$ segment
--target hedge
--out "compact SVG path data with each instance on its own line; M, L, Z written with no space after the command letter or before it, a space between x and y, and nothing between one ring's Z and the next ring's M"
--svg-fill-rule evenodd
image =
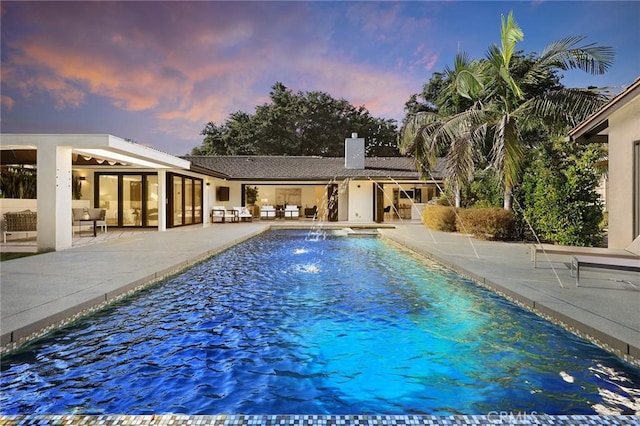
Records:
M514 214L501 208L484 208L456 209L451 207L436 205L429 205L424 208L422 212L422 223L429 228L437 231L450 232L454 232L458 231L470 234L479 239L506 240L512 239L515 233L516 219Z
M501 208L473 208L469 209L459 209L456 221L456 228L461 232L472 234L475 238L495 240L507 240L512 239L515 231L516 219L514 214Z
M456 232L456 214L454 208L449 206L433 205L429 205L424 208L421 215L422 223L429 228L434 230L448 232Z

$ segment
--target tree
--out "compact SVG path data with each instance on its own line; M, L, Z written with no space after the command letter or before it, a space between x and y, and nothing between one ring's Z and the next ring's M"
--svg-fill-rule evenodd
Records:
M449 93L448 97L437 99L438 119L424 112L415 114L405 121L401 144L404 152L414 152L417 157L430 157L446 146L448 170L454 180L461 184L474 165L470 162L472 153L482 153L500 177L504 190L504 209L511 210L512 190L519 182L524 156L528 148L524 134L542 128L550 134L560 134L569 126L573 126L600 107L606 99L601 93L593 89L568 89L560 85L556 73L561 70L577 69L596 74L604 73L613 61L614 54L611 48L588 44L580 47L584 37L568 37L547 46L540 55L521 56L515 49L518 42L525 36L510 13L507 18L501 18L501 46L492 45L483 61L463 61L460 54L456 58L454 73L446 75L449 83L440 92ZM455 97L450 88L455 88ZM460 97L468 103L460 102Z
M208 122L201 134L205 136L202 146L192 149L192 155L252 155L256 153L255 130L252 117L245 113L238 111L230 115L230 117L224 125L219 126L212 122Z
M270 92L270 102L256 107L254 115L239 112L235 113L221 126L209 122L201 133L204 137L203 144L193 149L192 154L199 155L304 155L342 156L344 152L344 139L354 132L365 138L365 144L368 155L389 156L400 155L396 145L397 135L397 127L395 121L372 117L366 108L353 106L344 99L335 99L328 94L320 91L294 93L281 83L275 83Z
M436 73L424 88L422 96L428 103L422 108L416 108L416 96L412 97L407 106L419 111L410 114L405 120L399 144L402 153L410 153L415 157L417 167L423 175L427 175L435 168L437 158L444 156L447 175L455 197L455 206L460 208L461 202L460 194L462 188L472 180L478 152L474 140L473 130L467 117L467 112L473 104L470 98L479 94L481 87L478 83L478 65L465 54L457 54L453 70L447 67L443 73Z
M598 145L579 145L559 140L554 143L546 143L538 149L534 158L527 168L520 191L522 195L524 216L533 229L542 240L564 245L597 246L602 242L602 232L600 226L603 216L602 202L596 190L598 186L601 173L594 165L604 154Z
M512 190L519 180L525 152L522 136L523 129L541 126L553 132L576 124L601 106L606 98L596 91L587 89L568 89L557 87L537 94L525 92L524 87L537 86L556 70L578 69L595 74L602 74L611 66L614 56L613 49L590 44L579 46L584 37L568 37L548 45L519 75L511 64L517 42L523 40L524 34L510 13L507 18L501 17L501 46L494 45L489 48L486 59L486 73L480 82L484 89L479 101L475 103L472 126L490 135L492 142L492 164L501 176L504 187L504 209L511 210Z

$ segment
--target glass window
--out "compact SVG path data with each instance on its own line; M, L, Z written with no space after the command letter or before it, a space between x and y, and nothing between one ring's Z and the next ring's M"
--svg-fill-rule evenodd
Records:
M123 196L122 201L123 205L122 218L122 226L142 226L142 219L141 215L142 211L142 175L123 175Z
M202 184L202 180L195 180L194 183L194 223L202 223L202 195L203 191Z
M158 226L158 180L157 175L147 175L146 178L146 226Z
M100 208L106 209L106 221L108 226L118 226L118 201L119 197L118 184L118 175L100 175L98 180L99 190L99 200L98 204Z
M184 194L185 192L184 199L185 205L184 209L185 215L184 224L193 224L193 210L194 206L193 193L193 180L189 178L184 178Z
M173 176L172 180L173 192L173 225L176 226L183 224L183 185L183 179L179 176Z

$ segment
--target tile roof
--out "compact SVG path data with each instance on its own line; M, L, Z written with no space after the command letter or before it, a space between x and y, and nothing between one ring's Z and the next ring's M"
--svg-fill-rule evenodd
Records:
M413 158L401 157L366 157L365 162L365 169L345 169L343 157L291 156L184 156L180 158L189 161L201 171L205 169L215 173L219 176L237 180L325 180L351 178L370 178L419 179L419 174L416 169ZM433 173L435 179L441 179L443 167L441 160Z

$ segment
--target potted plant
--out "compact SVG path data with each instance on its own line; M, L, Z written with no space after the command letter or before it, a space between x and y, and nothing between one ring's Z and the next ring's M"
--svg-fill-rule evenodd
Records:
M256 217L256 213L255 210L256 206L255 205L258 198L258 189L256 186L250 187L252 186L247 186L245 189L245 193L247 205L253 216Z

